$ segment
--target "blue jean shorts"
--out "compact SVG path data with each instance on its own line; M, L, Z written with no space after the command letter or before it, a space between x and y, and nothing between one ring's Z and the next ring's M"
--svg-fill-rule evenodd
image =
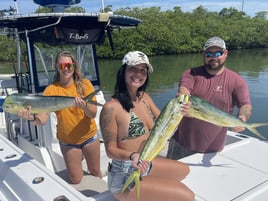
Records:
M91 143L97 140L98 139L98 135L97 134L92 137L88 139L84 142L80 144L67 144L60 141L60 143L59 141L60 145L65 146L71 148L76 148L81 149L86 145Z
M123 186L128 178L135 169L132 165L132 161L131 160L123 161L116 160L112 160L112 162L113 163L109 164L108 171L108 189L113 193L121 192ZM152 167L152 162L145 174L141 175L142 177L148 175ZM131 190L135 185L135 183L133 182L129 185L128 189Z

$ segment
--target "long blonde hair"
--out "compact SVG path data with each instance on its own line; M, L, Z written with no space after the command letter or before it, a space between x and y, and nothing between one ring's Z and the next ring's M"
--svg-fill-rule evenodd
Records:
M81 71L80 68L79 64L75 58L71 53L72 52L66 51L62 51L57 54L55 61L55 67L61 57L70 57L72 61L75 65L75 67L73 75L73 79L76 86L77 90L80 95L84 95L83 87L82 86L82 82L83 76ZM60 81L60 74L58 69L56 67L56 73L54 77L54 83Z

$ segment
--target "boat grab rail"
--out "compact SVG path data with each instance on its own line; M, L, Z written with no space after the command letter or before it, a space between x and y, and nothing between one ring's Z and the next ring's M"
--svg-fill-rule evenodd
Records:
M28 33L37 31L43 29L54 26L60 23L60 22L62 18L63 17L59 16L58 20L54 23L39 27L31 30L23 31L18 31L19 34L23 33L27 33L28 35Z

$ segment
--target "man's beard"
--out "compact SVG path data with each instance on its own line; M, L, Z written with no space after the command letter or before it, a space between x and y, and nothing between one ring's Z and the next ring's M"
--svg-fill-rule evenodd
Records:
M218 71L223 68L224 64L225 63L222 63L215 65L212 66L212 65L208 63L209 64L205 64L205 67L210 70L213 71Z

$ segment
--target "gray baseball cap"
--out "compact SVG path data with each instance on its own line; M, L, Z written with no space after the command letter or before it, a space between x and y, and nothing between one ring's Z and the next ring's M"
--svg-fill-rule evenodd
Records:
M133 65L133 66L144 63L145 64L147 65L148 69L148 70L151 74L153 72L153 68L149 61L148 57L147 56L147 55L140 51L132 51L130 52L129 52L123 57L122 61L122 65L126 64L129 65Z
M204 51L210 47L217 46L215 47L219 47L223 49L226 49L226 45L224 40L219 37L213 37L209 39L208 39L205 44L203 48Z

